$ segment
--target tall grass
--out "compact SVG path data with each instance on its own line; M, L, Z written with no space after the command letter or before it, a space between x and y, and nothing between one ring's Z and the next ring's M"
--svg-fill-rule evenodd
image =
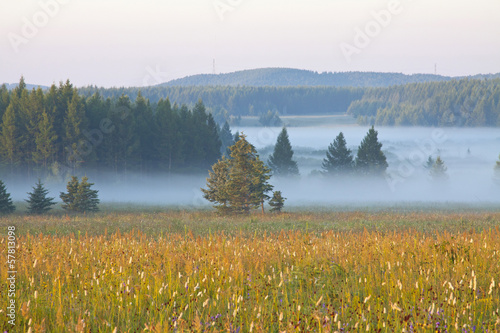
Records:
M17 217L2 220L2 226L15 222L19 231L17 255L17 301L19 305L16 331L61 332L206 331L248 332L277 331L353 332L358 331L409 332L500 331L500 234L497 214L452 215L448 214L336 213L224 218L205 213L170 213L117 214L76 217L49 217L45 218ZM7 269L0 271L1 309L6 309ZM6 263L6 239L3 233L0 243L0 261ZM6 322L0 321L1 331L12 329Z

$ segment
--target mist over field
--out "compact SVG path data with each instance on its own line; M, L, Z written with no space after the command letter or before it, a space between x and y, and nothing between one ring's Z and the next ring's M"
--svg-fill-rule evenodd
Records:
M389 165L386 178L377 180L360 178L329 179L319 174L326 149L341 130L344 134L349 148L355 153L369 127L353 125L339 125L341 126L289 127L288 131L295 154L294 159L298 162L300 177L291 179L273 177L270 182L287 197L286 206L320 205L350 205L355 206L398 203L456 203L479 204L500 202L500 186L493 181L493 168L500 152L500 132L493 128L428 128L380 127L376 129ZM111 173L89 172L88 176L95 185L102 203L132 203L137 204L200 207L209 207L210 203L202 198L201 187L205 187L207 174L189 175L171 175L161 173L144 176L137 174L116 176ZM249 141L256 146L263 160L267 161L281 128L239 127L232 130L245 133ZM432 182L428 170L423 166L429 156L441 156L448 170L449 180L442 183ZM23 201L35 183L34 179L5 179L14 201ZM45 179L46 185L51 195L59 201L59 193L65 190L65 183L51 179Z

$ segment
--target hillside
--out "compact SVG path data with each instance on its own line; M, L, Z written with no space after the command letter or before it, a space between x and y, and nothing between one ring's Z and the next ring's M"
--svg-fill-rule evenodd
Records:
M412 83L419 83L445 81L449 81L457 78L445 76L429 74L420 74L408 75L400 73L356 72L326 72L320 73L312 71L287 68L264 68L262 69L256 69L239 71L225 74L200 74L170 81L159 85L168 87L179 86L245 86L262 87L266 86L281 87L314 86L343 87L386 87L396 85L402 85ZM489 78L500 77L500 74L490 74L484 75L480 74L470 78Z

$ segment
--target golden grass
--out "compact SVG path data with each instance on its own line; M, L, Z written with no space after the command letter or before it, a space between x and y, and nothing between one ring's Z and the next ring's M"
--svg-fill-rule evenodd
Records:
M404 227L378 231L359 228L354 231L323 230L319 228L313 232L299 230L246 232L195 234L189 230L155 235L137 231L123 233L119 231L90 235L58 235L21 233L17 241L17 331L41 332L130 332L141 331L166 332L174 331L275 332L359 332L423 332L484 331L495 332L500 330L500 232L498 227L483 230L428 232ZM1 309L6 309L7 269L0 269ZM6 239L3 235L0 244L0 261L5 264L7 255ZM396 222L406 216L385 213L378 216ZM352 222L358 213L345 213L345 217ZM6 322L0 321L1 330L11 329ZM378 215L363 215L363 221ZM479 217L481 221L490 221L490 217ZM196 214L188 215L196 220Z

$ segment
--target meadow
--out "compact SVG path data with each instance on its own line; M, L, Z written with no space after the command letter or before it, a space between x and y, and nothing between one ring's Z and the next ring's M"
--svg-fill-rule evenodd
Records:
M185 211L181 209L130 211L118 209L92 215L70 216L59 214L43 217L32 217L19 214L1 218L0 261L0 330L11 332L290 332L302 331L309 332L498 332L500 328L500 213L468 210L457 212L442 210L418 212L405 210L297 212L278 214L221 217L207 211ZM7 296L7 229L16 227L16 327L12 327L6 320Z

